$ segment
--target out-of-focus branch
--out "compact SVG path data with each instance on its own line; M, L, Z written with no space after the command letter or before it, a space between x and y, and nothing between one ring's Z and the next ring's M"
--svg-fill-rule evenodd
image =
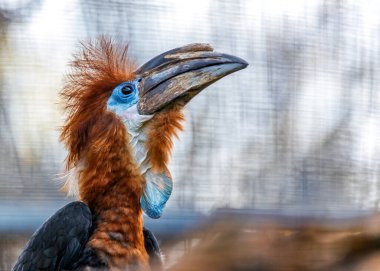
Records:
M248 216L242 214L228 215L195 231L190 237L197 241L196 245L177 262L170 270L182 271L187 270L206 270L277 271L293 270L314 271L340 271L379 270L380 256L380 229L376 226L380 224L380 215L376 214L365 217L343 218L338 219L308 218L268 215Z

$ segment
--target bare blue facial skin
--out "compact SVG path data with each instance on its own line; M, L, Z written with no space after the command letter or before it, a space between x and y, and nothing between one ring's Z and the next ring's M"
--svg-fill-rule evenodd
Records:
M107 106L108 110L115 112L116 114L127 109L138 102L139 98L138 84L140 80L133 80L135 81L130 81L124 82L118 85L113 91L107 102Z
M164 173L153 173L149 168L148 171L142 173L146 181L140 200L141 207L148 216L155 219L161 217L166 204L171 194L173 185L170 173L162 172ZM123 119L127 113L131 117L131 107L137 104L139 100L139 96L138 85L141 80L130 81L124 82L115 87L107 102L107 109L113 112ZM146 121L146 116L142 118L135 117L134 122ZM128 130L129 125L124 122ZM136 127L141 127L137 123Z

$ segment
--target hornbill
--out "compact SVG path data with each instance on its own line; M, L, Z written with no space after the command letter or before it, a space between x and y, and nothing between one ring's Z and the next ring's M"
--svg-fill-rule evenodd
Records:
M17 260L13 270L145 270L155 261L159 262L160 252L154 235L143 227L143 212L151 218L159 218L172 191L172 178L167 166L173 144L172 140L182 128L183 115L180 109L203 89L224 76L244 68L248 65L246 61L234 56L215 52L209 44L192 44L171 50L155 57L136 70L134 64L127 55L127 46L116 45L110 38L104 36L87 43L82 43L83 47L71 63L72 68L66 79L61 95L65 101L67 118L62 129L61 138L68 150L66 166L70 176L64 186L68 193L78 194L80 201L70 203L58 211L43 224L34 234Z

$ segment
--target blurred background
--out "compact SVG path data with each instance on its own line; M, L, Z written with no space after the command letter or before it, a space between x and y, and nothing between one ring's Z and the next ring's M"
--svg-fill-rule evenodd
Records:
M201 42L211 43L216 50L241 57L250 63L247 69L236 73L212 85L193 100L186 109L185 131L176 142L170 167L175 182L172 196L162 218L156 222L146 218L146 223L164 244L169 237L178 236L208 220L211 214L225 210L239 210L244 213L341 216L378 210L380 203L380 76L380 1L306 0L283 1L279 0L197 0L187 1L165 0L64 0L0 0L0 270L9 270L31 233L60 207L74 199L66 197L59 189L64 180L63 167L66 152L59 140L59 130L64 118L58 96L64 74L68 71L68 63L81 41L105 33L130 44L129 54L140 64L165 51L188 43ZM186 249L185 244L179 246L178 251Z

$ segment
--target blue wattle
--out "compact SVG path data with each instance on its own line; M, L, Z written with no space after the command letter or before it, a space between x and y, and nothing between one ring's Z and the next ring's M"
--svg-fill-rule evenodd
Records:
M172 179L164 173L157 174L153 173L149 170L145 175L146 185L143 193L141 196L140 201L141 207L146 214L150 217L156 219L161 217L162 213L167 202L170 196L172 191L173 185Z

